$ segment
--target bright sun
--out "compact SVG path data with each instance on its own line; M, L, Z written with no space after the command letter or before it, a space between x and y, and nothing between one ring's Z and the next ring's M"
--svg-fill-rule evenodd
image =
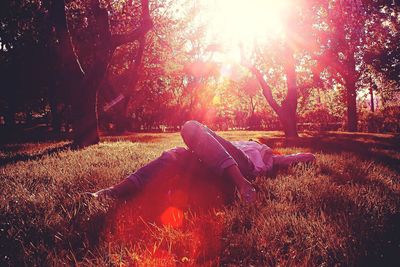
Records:
M247 47L252 47L255 42L260 43L268 42L268 40L283 36L284 32L284 27L283 18L288 4L288 0L209 0L204 2L206 7L207 32L209 41L222 45L225 53L228 53L230 58L234 60L238 55L238 45L242 44Z

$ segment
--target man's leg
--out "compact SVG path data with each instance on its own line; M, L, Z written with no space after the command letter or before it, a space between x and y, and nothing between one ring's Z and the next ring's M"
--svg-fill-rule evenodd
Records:
M252 185L244 176L248 172L249 166L244 166L241 170L236 159L241 160L239 157L243 157L248 161L247 157L239 150L230 143L197 121L188 121L183 126L181 132L182 137L185 143L191 151L192 151L208 166L219 174L222 175L226 175L236 186L241 196L247 201L253 201L255 198L255 191ZM249 168L254 168L251 164Z
M108 196L119 199L130 197L142 191L145 186L152 182L156 182L160 181L165 182L166 179L171 178L183 171L185 168L189 168L191 164L196 164L197 158L188 149L181 147L177 147L163 152L161 156L145 165L127 177L122 181L115 185L92 194L94 197Z

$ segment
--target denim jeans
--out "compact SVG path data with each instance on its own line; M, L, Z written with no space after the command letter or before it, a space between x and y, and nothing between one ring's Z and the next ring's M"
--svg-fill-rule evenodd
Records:
M245 154L231 143L218 135L207 127L196 121L188 121L182 126L181 135L188 149L181 147L177 147L163 152L161 156L142 167L126 178L134 182L137 188L141 188L152 180L158 177L169 177L177 175L182 172L190 171L197 168L208 168L217 176L222 176L225 169L233 165L237 165L243 175L249 179L254 179L253 170L254 172L254 165Z

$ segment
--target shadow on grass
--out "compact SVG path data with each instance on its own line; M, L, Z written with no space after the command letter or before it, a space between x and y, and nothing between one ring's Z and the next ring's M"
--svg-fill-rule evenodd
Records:
M398 255L400 255L400 214L381 211L368 205L378 201L374 199L362 199L369 196L369 194L365 194L357 198L352 199L345 194L328 192L322 192L319 210L323 211L335 221L341 223L349 228L355 241L353 250L357 255L356 266L398 266ZM347 185L360 185L364 188L368 188L377 193L380 197L385 196L380 201L385 200L387 205L395 205L400 202L400 194L389 187L383 181L376 179L371 180L367 178L368 169L363 169L356 166L357 161L345 167L345 173L341 173L334 169L327 166L322 166L321 171L330 177L331 181L342 186ZM352 189L346 190L359 190L357 186Z
M48 148L43 151L39 153L32 154L32 155L23 153L14 155L7 157L0 158L0 167L9 164L18 163L16 162L25 161L38 160L46 156L48 156L56 154L62 151L68 149L72 149L71 144L64 144L64 145ZM16 152L20 150L22 146L18 145L14 145L16 146L4 147L0 147L0 151L9 152Z
M0 145L9 144L20 144L30 142L36 142L59 141L66 140L72 138L72 133L68 132L62 132L52 131L50 127L44 124L40 124L31 127L27 127L24 125L18 125L13 128L0 127L0 136L2 137L0 140Z
M0 157L0 167L9 164L16 163L22 161L38 160L46 156L52 155L60 152L67 149L77 149L72 146L72 142L63 145L55 143L56 144L48 144L43 145L39 143L37 143L37 146L49 146L44 150L39 152L27 153L23 152L27 145L26 140L14 140L14 143L6 144L0 144L0 152L7 154ZM106 136L101 138L101 141L113 142L124 141L136 142L153 143L161 142L165 138L160 136L155 135L137 134L131 134L133 135L121 136ZM38 142L41 140L39 139L29 139L29 142ZM50 138L47 142L49 141L61 141L56 138L54 140ZM40 141L44 141L44 139Z

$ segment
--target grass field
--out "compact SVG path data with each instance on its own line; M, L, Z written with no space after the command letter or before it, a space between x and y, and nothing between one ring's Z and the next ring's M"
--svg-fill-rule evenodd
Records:
M277 266L396 266L400 261L400 137L395 135L335 133L313 134L303 133L299 139L286 142L278 132L243 132L222 132L221 135L231 140L257 139L270 145L277 153L312 152L317 156L316 164L309 166L299 165L273 173L270 177L258 177L255 183L258 194L256 203L246 204L236 201L228 206L220 204L203 209L182 205L171 206L162 193L153 191L126 202L100 201L83 196L83 192L96 190L114 184L144 164L160 155L163 150L183 144L178 134L135 134L124 136L103 137L101 144L79 151L70 150L67 142L50 142L0 145L0 265L102 265L169 266L180 265ZM213 198L211 193L203 198ZM166 223L163 216L170 216Z

